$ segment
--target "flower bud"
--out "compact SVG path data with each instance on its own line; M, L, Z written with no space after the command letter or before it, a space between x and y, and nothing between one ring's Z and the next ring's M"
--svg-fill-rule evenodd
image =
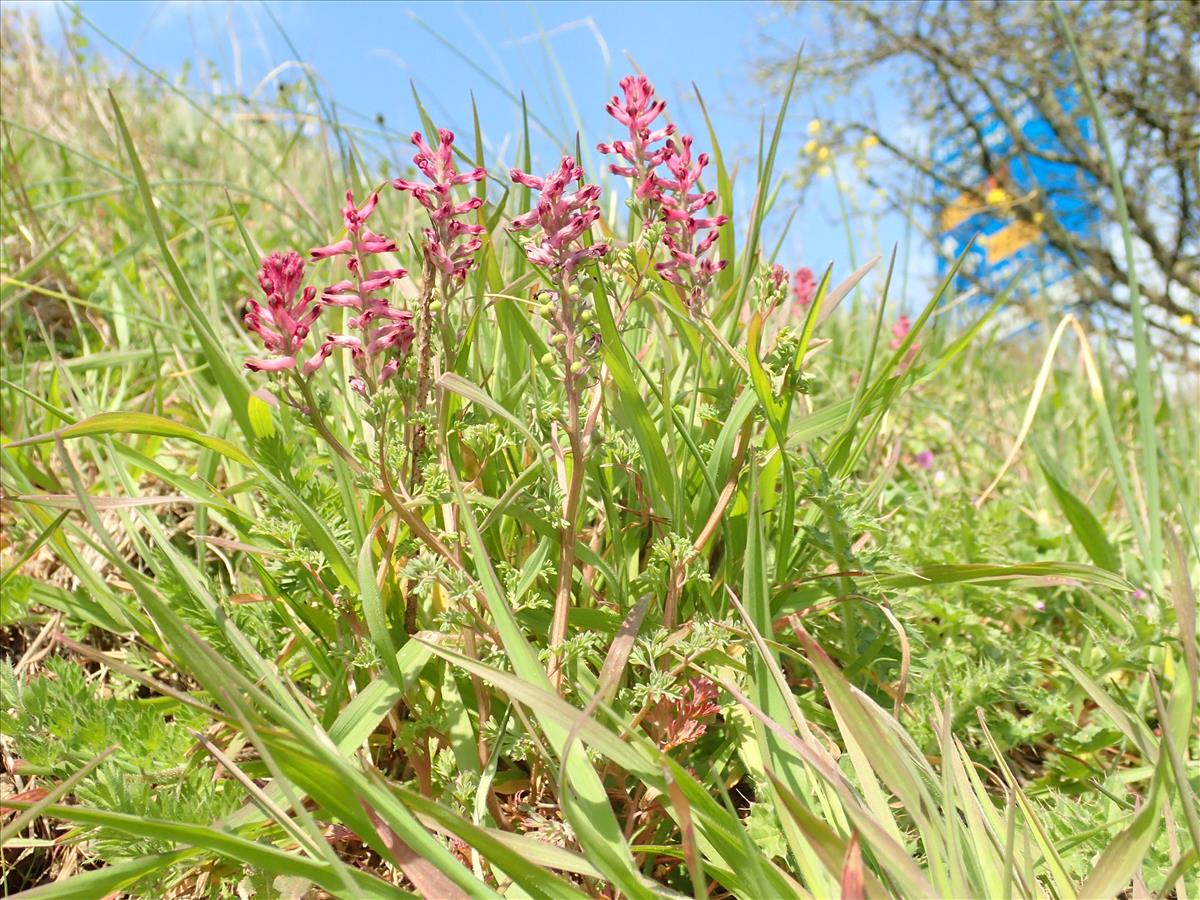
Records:
M541 363L545 366L553 366L556 360L555 356L552 352L548 352L541 357Z

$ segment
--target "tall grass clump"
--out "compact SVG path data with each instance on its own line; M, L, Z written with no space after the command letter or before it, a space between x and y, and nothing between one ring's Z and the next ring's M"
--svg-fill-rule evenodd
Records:
M989 321L1004 297L960 327L946 324L953 272L903 321L887 305L893 264L873 260L842 280L829 269L798 289L762 229L781 201L778 150L793 84L765 133L758 158L734 167L712 134L678 134L647 77L628 76L611 102L610 179L590 170L578 146L536 166L527 132L510 167L488 163L481 132L453 135L423 112L410 138L340 123L305 82L266 102L200 99L158 76L116 80L73 39L61 59L15 18L4 50L3 377L2 843L5 890L25 896L826 897L1194 897L1197 883L1196 421L1159 378L1143 333L1131 379L1114 350L1069 316L1042 346L999 344ZM369 148L406 140L416 151L400 170ZM734 178L754 179L750 208L734 209Z

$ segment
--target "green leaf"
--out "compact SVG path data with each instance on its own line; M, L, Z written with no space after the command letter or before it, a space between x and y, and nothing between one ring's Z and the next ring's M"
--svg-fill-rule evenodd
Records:
M371 546L372 541L369 535L359 553L357 566L358 586L364 617L377 653L383 660L385 671L389 675L394 687L401 688L405 682L404 674L397 661L397 652L391 636L390 628L377 582Z
M117 894L145 878L163 871L195 854L194 848L146 856L87 871L80 872L63 881L52 881L10 896L24 900L97 900Z
M46 815L85 825L108 828L141 838L171 841L188 846L201 848L265 872L304 878L334 892L343 890L340 880L334 877L330 865L216 828L77 806L52 806L44 811ZM406 897L410 894L362 870L346 868L362 897L381 898Z
M202 433L182 424L152 414L133 412L107 412L101 413L54 431L29 437L4 445L4 449L49 442L59 439L68 439L89 436L141 434L184 439L214 451L236 462L251 466L252 461L244 452L223 439Z
M251 426L256 436L261 439L266 439L271 437L276 433L270 406L260 397L255 394L251 394L248 399L248 414Z
M593 294L597 318L603 340L604 359L613 378L620 400L614 411L617 418L629 426L641 450L651 488L651 499L660 515L676 517L673 498L676 480L661 439L649 414L628 363L628 353L617 329L607 293L602 283L603 279L597 278Z

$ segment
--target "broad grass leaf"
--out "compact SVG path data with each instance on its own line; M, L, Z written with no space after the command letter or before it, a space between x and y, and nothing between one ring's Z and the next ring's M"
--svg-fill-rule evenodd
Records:
M212 450L231 460L250 466L253 462L244 452L232 444L220 438L205 434L187 426L152 414L132 412L108 412L95 415L54 431L29 437L4 445L5 449L13 448L65 439L93 436L140 434L183 439Z

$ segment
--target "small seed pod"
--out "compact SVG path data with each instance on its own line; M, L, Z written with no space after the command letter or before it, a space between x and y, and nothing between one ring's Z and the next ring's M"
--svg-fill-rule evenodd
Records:
M585 365L584 361L580 360L576 360L571 367L571 372L577 375L584 371Z
M552 352L548 352L541 357L541 363L546 366L553 366L556 360L555 356Z
M556 332L550 339L550 343L556 347L560 347L566 343L566 336L560 332Z
M440 312L443 308L443 303L439 300L434 300L429 304L429 308L431 312L436 313Z
M588 308L582 311L580 315L581 322L590 323L594 320L595 316L594 309Z

